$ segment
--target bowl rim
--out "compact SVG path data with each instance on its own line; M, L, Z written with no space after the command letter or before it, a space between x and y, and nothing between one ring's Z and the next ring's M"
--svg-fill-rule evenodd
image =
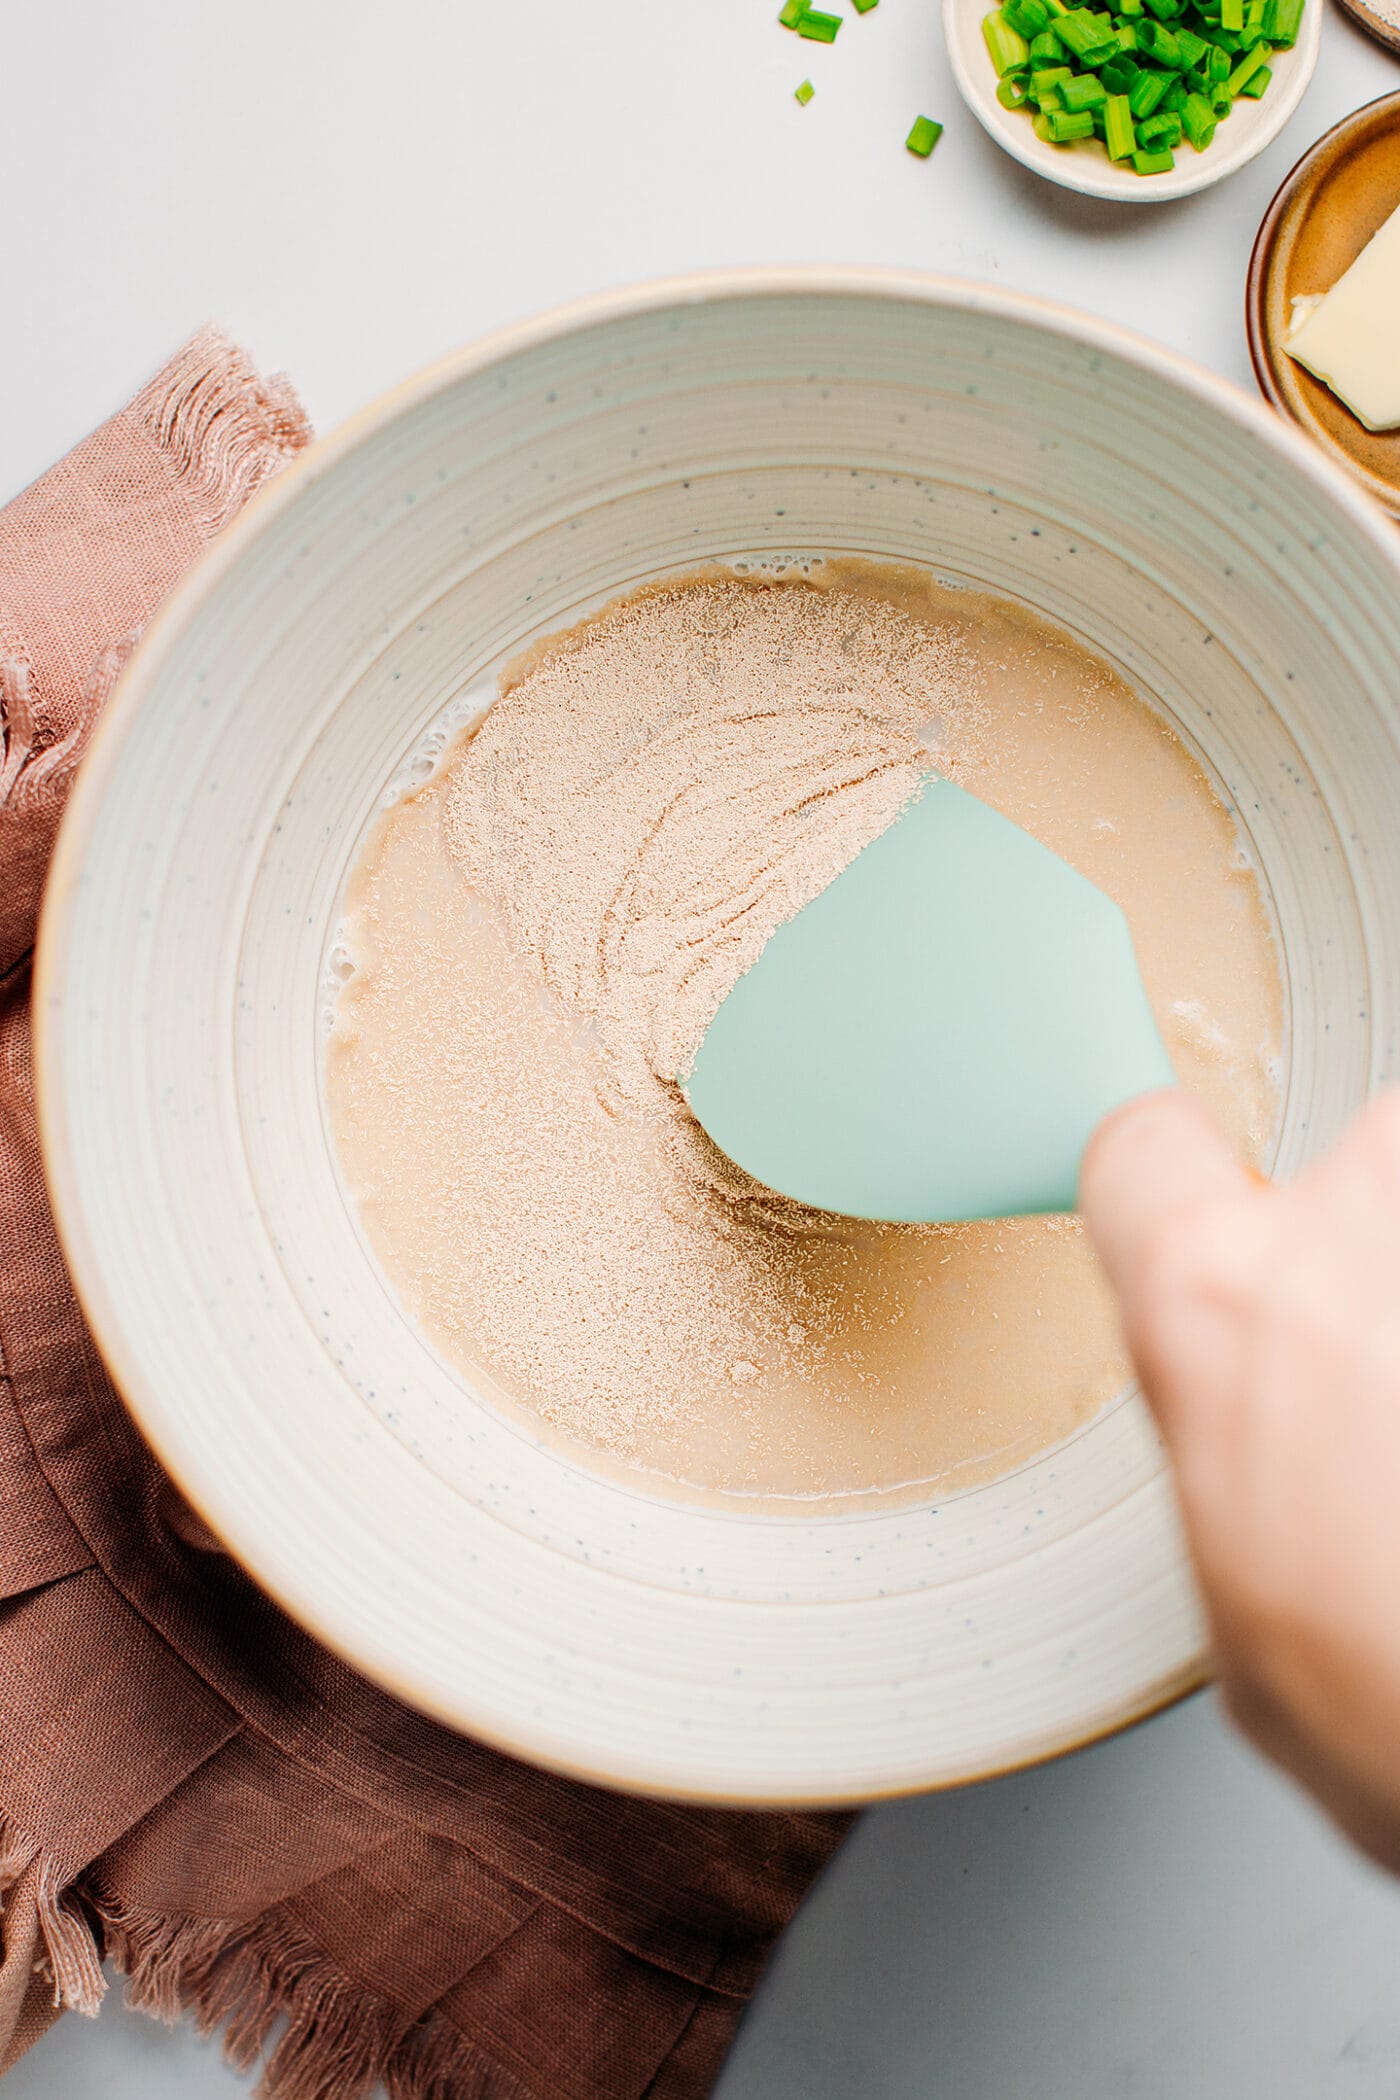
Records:
M1298 158L1280 183L1267 208L1252 245L1245 282L1244 307L1247 344L1252 367L1261 394L1288 425L1306 434L1277 378L1275 348L1280 356L1286 354L1280 341L1276 346L1267 326L1266 299L1280 228L1301 184L1316 162L1349 134L1362 131L1383 112L1389 112L1400 127L1400 88L1375 98L1339 119ZM1361 466L1342 468L1386 514L1400 523L1400 490L1383 495ZM1307 441L1329 460L1339 464L1344 454L1309 437Z
M775 298L849 298L948 308L1029 323L1115 357L1215 407L1318 485L1400 573L1400 544L1380 507L1297 429L1231 382L1127 328L1046 299L947 275L855 264L791 264L672 275L575 299L485 334L384 391L308 447L266 484L206 549L154 614L95 725L64 813L47 877L35 949L32 996L36 1106L44 1173L56 1230L82 1314L118 1393L166 1475L258 1587L333 1653L408 1705L513 1756L589 1783L715 1806L839 1806L895 1798L1006 1776L1114 1736L1201 1688L1212 1675L1204 1647L1120 1709L1017 1754L952 1776L832 1793L736 1793L699 1780L693 1785L608 1771L537 1741L523 1718L508 1730L474 1711L471 1693L449 1700L425 1686L372 1643L325 1622L323 1586L281 1563L276 1578L244 1558L242 1519L226 1508L217 1476L191 1477L167 1434L168 1412L126 1334L122 1307L107 1284L87 1226L81 1168L67 1127L56 1016L92 829L127 732L186 623L272 518L369 436L459 381L568 334L668 308Z
M1323 0L1310 0L1304 14L1305 32L1289 53L1301 62L1291 69L1287 84L1271 103L1256 138L1232 150L1227 141L1217 160L1213 146L1162 177L1136 178L1135 188L1111 186L1107 177L1116 164L1042 145L1027 122L1004 127L993 81L974 76L964 60L956 27L968 10L970 0L943 0L944 40L954 78L965 103L994 142L1034 174L1062 188L1112 204L1130 206L1172 202L1200 192L1240 171L1273 143L1296 112L1316 70L1322 31Z

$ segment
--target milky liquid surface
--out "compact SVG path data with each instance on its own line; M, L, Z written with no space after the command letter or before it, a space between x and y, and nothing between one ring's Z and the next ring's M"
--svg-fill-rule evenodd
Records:
M1282 1010L1278 965L1259 884L1232 818L1183 744L1107 665L1021 607L938 585L921 573L844 561L776 594L696 582L710 596L636 611L636 630L583 628L532 687L542 652L510 676L481 736L450 749L441 771L382 817L352 878L342 939L355 969L338 994L325 1064L328 1102L343 1173L371 1246L407 1310L468 1383L599 1470L693 1498L861 1502L951 1492L1008 1471L1077 1431L1127 1383L1111 1307L1076 1220L1059 1218L896 1228L825 1217L764 1193L714 1152L671 1084L678 1041L733 965L734 929L793 908L894 815L905 774L932 759L1073 864L1125 908L1158 1020L1176 1066L1253 1157L1266 1160L1278 1116Z

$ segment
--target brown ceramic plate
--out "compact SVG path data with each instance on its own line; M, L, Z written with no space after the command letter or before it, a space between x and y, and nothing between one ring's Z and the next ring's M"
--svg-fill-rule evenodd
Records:
M1263 394L1351 471L1393 515L1400 518L1400 431L1370 433L1321 382L1287 356L1282 345L1291 328L1292 300L1300 295L1324 292L1334 284L1400 202L1400 92L1370 104L1338 124L1303 157L1280 187L1259 230L1251 259L1246 294L1246 316L1250 354Z
M1400 52L1400 27L1376 8L1367 4L1367 0L1341 0L1342 6L1355 20L1373 36L1391 49Z

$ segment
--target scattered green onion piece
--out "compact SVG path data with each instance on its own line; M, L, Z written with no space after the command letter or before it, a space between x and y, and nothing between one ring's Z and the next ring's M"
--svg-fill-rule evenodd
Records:
M1160 113L1146 120L1137 127L1139 142L1143 149L1172 148L1180 144L1183 133L1183 120L1182 115L1174 113Z
M943 125L920 114L916 119L905 141L906 148L910 153L926 159L932 152L943 132Z
M1162 100L1170 84L1169 76L1163 72L1141 71L1129 91L1130 108L1134 117L1140 119L1150 115Z
M1029 77L1023 72L1004 74L998 82L996 92L998 102L1007 110L1016 110L1026 106L1030 99Z
M1047 28L1029 40L1029 64L1033 69L1057 64L1061 60L1063 48L1053 30Z
M1234 97L1241 93L1247 81L1262 67L1267 64L1271 51L1267 43L1260 43L1247 53L1231 73L1224 87Z
M1043 113L1038 113L1033 120L1033 129L1036 136L1043 142L1048 144L1053 143L1050 131L1050 115Z
M1226 83L1218 83L1213 85L1209 100L1218 120L1227 117L1233 108L1234 99Z
M1075 112L1061 111L1048 114L1051 142L1057 145L1067 144L1093 135L1093 118L1087 111Z
M1210 81L1222 81L1226 79L1231 69L1229 55L1216 44L1211 44L1207 49L1204 68Z
M1208 48L1206 39L1188 28L1179 26L1175 31L1179 49L1182 55L1185 70L1194 70L1202 61Z
M814 98L815 90L810 79L804 79L794 92L796 101L804 107Z
M1091 110L1106 100L1107 92L1101 79L1093 74L1074 75L1061 86L1060 93L1065 109L1072 113Z
M1221 0L1221 26L1224 30L1235 33L1241 32L1244 25L1244 0Z
M1189 95L1181 113L1181 119L1186 137L1197 152L1203 151L1212 141L1216 128L1217 121L1212 105L1202 94L1193 92Z
M1241 91L1242 96L1253 99L1259 99L1264 95L1272 79L1272 68L1267 65L1258 69L1245 84Z
M1110 161L1118 161L1131 158L1137 145L1129 99L1126 95L1109 96L1105 106L1105 145Z
M852 0L852 4L859 15L873 10L879 4L879 0Z
M1056 106L1060 106L1058 100L1058 91L1065 81L1073 77L1071 69L1065 65L1052 68L1033 71L1030 77L1031 95L1040 104L1045 97L1051 95L1056 96Z
M1156 149L1140 149L1133 154L1133 164L1137 173L1144 176L1168 172L1175 168L1174 152L1167 148Z
M802 14L795 26L799 36L828 44L834 43L842 25L841 17L809 9Z
M807 9L810 0L786 0L778 17L781 25L791 30L796 28Z
M983 37L994 67L999 76L1009 71L1024 69L1029 60L1029 44L1006 20L999 10L985 16L982 23Z

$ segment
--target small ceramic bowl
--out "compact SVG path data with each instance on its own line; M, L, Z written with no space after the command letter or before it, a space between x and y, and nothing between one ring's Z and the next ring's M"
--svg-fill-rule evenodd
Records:
M1140 177L1130 165L1110 162L1099 140L1081 141L1068 146L1047 145L1036 136L1029 112L1006 110L997 99L998 80L986 50L981 25L994 0L942 0L945 37L953 71L964 100L997 143L1028 168L1065 188L1120 203L1149 204L1182 198L1212 186L1247 165L1277 137L1297 109L1317 64L1324 0L1307 0L1298 43L1290 50L1279 52L1272 61L1274 76L1267 94L1258 101L1240 98L1206 150L1198 154L1186 144L1178 149L1174 170L1158 176Z
M430 1349L379 1271L343 1194L326 1128L319 1050L347 878L394 777L484 674L613 593L717 559L845 553L908 561L1026 602L1109 658L1174 722L1233 804L1274 906L1288 993L1288 1073L1278 1164L1286 1172L1328 1141L1393 1060L1400 1037L1400 538L1346 476L1265 406L1115 328L988 288L909 275L829 269L702 278L618 293L504 332L412 381L294 462L218 541L153 622L100 724L71 799L46 899L35 991L40 1112L55 1214L89 1321L133 1413L188 1500L271 1594L354 1665L443 1719L542 1763L623 1787L738 1803L853 1801L981 1777L1068 1749L1159 1706L1203 1678L1206 1645L1160 1441L1131 1393L1045 1457L983 1487L853 1508L689 1506L536 1437Z
M1283 345L1292 328L1293 299L1329 290L1400 203L1400 92L1363 107L1333 128L1295 166L1274 197L1256 238L1247 279L1246 320L1250 354L1262 393L1348 469L1392 515L1400 519L1400 431L1370 432L1322 382L1288 355Z

